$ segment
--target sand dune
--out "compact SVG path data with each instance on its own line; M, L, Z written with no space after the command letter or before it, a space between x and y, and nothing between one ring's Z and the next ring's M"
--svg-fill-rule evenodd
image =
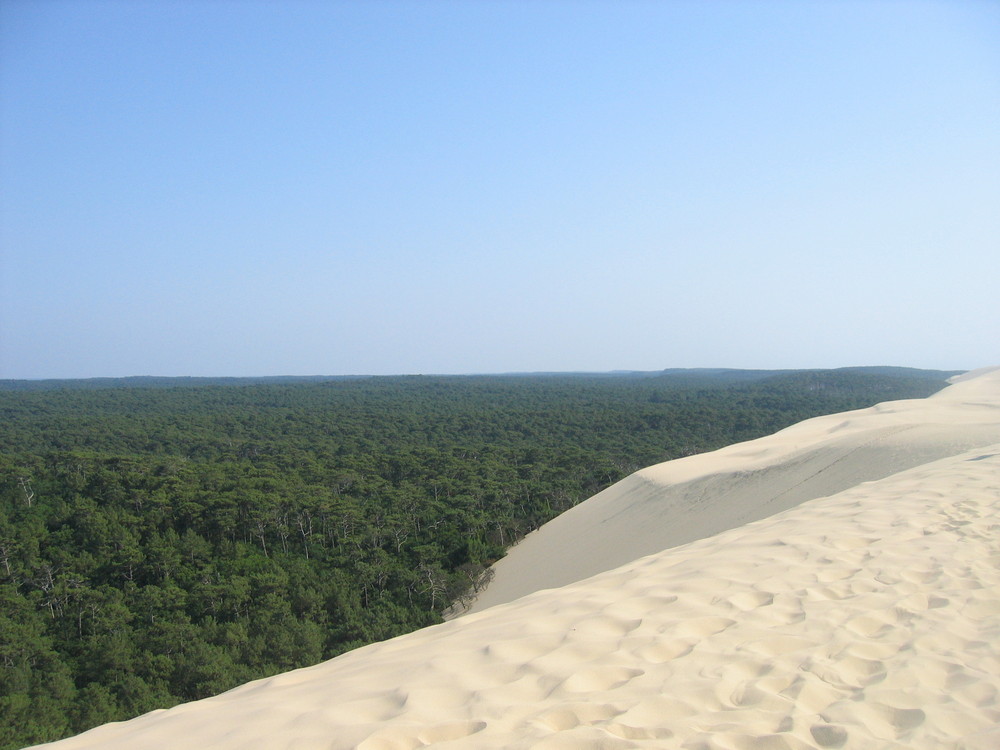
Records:
M967 450L827 494L765 519L628 562L615 569L351 653L313 667L248 684L219 696L100 728L49 746L60 750L200 747L313 750L419 748L724 748L734 750L785 748L947 748L978 750L1000 747L1000 438ZM834 473L833 487L859 472L857 456L905 453L923 456L988 437L1000 424L1000 370L960 382L926 402L902 402L803 423L783 432L781 441L745 443L673 469L668 464L645 471L641 486L702 481L723 473L733 483L790 463L782 481L823 485L814 474ZM605 553L600 538L578 540ZM827 445L826 464L809 464ZM655 502L651 493L638 496L640 505Z
M887 402L874 407L807 420L772 435L709 453L671 461L641 470L563 514L525 538L494 566L494 579L467 611L480 611L542 589L558 587L610 570L641 557L762 519L811 499L825 496L988 443L1000 442L1000 369L986 369L956 379L954 384L928 399Z

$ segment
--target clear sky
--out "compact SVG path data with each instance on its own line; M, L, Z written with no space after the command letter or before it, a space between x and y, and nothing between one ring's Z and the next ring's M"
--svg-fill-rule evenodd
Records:
M889 364L949 370L1000 363L1000 3L981 0L938 2L483 0L452 1L0 0L0 378L154 375L394 374L734 367L786 368Z

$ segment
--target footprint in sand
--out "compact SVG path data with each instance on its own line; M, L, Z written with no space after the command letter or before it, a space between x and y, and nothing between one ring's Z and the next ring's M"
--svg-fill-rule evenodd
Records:
M455 722L420 728L400 727L390 728L372 735L357 745L357 750L414 750L435 743L456 740L468 737L481 731L487 726L485 721L467 721L465 722Z
M888 632L893 629L893 625L877 617L866 615L860 615L848 620L845 624L845 628L855 634L867 638L879 638L884 636Z
M924 723L927 714L920 708L899 708L886 704L873 701L866 702L842 701L824 711L824 717L831 721L855 724L859 722L874 736L894 735L896 739L900 739L917 727Z
M636 727L618 723L611 723L601 727L606 731L613 736L630 740L661 740L673 738L674 733L667 728L647 727Z
M794 636L781 634L757 639L753 641L749 641L742 645L743 649L751 653L767 657L773 657L796 651L814 648L817 641Z
M642 618L636 618L630 619L607 615L602 615L579 620L567 633L567 637L571 639L590 638L619 638L627 635L642 625Z
M846 599L854 595L854 592L849 583L839 583L831 585L811 587L806 590L806 598L811 600L826 601L830 600L835 601ZM898 583L898 579L890 580L883 580L876 576L876 580L891 585L894 581Z
M933 567L922 570L918 569L910 569L900 571L900 576L907 582L918 584L925 584L933 582L939 578L941 574L941 567Z
M568 703L554 709L544 712L536 717L536 721L543 726L557 732L566 731L582 725L591 725L603 723L619 715L621 711L608 705L593 703L584 703L576 704Z
M976 599L970 601L961 608L960 613L966 617L978 621L994 617L1000 614L1000 600L992 599Z
M636 651L636 655L649 663L660 664L689 655L698 642L698 638L687 638L685 639L674 639L657 642Z
M706 617L698 617L680 621L673 629L673 634L682 637L689 637L704 638L721 632L736 624L736 620L730 618L710 616Z
M473 735L483 730L487 726L485 721L468 721L464 722L455 722L433 726L423 729L417 734L417 738L424 744L429 745L433 743L459 739Z
M848 738L848 731L841 726L826 724L812 726L809 731L817 744L822 748L840 748L845 744Z
M774 600L773 594L761 591L750 590L746 591L742 591L728 598L728 603L737 609L745 612L772 604Z
M831 661L814 662L808 670L824 682L838 689L852 689L863 688L883 681L886 677L886 671L882 662L851 656L844 656Z
M774 714L791 712L795 704L786 697L761 689L754 679L733 684L720 684L716 692L718 698L724 706L739 708L756 707L763 711Z
M572 674L562 683L561 687L568 692L594 692L612 690L622 686L645 672L639 669L620 667L599 667L579 671Z
M902 734L919 726L925 721L926 715L922 709L913 708L903 709L885 705L876 704L869 707L873 714L881 721L890 726L898 733Z

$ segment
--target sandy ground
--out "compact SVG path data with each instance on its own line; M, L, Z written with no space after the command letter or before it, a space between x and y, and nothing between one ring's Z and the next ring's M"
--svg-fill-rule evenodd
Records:
M986 369L955 378L958 382L928 399L887 402L875 407L811 419L764 438L738 444L714 452L667 462L636 472L528 535L494 566L494 579L467 611L477 612L545 588L562 586L623 565L645 555L707 537L767 517L811 499L828 496L867 481L876 480L928 462L1000 440L1000 372Z
M933 456L919 465L833 491L767 518L644 557L633 555L620 567L338 657L323 664L248 684L219 696L111 725L47 746L62 750L200 747L313 750L416 748L724 748L736 750L795 748L945 748L981 750L1000 748L1000 439L945 457L934 455L933 445L952 446L987 438L1000 422L1000 370L966 380L923 402L902 402L803 423L772 437L698 458L675 471L669 463L643 472L642 482L670 489L669 481L698 482L719 474L750 479L817 451L833 439L837 464L887 460L879 449L891 436L916 435L914 452ZM606 539L579 541L603 551ZM640 494L638 504L654 503L652 495Z

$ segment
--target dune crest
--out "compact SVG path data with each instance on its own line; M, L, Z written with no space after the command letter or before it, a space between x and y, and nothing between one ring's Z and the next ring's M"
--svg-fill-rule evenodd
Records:
M105 726L45 747L63 750L187 747L294 750L457 748L871 748L943 747L982 750L1000 745L1000 439L819 498L764 519L635 560L599 575L352 652L322 664L245 685L219 696ZM853 453L865 454L882 444L869 438L880 420L918 432L914 450L925 451L934 434L949 445L989 432L975 427L1000 424L1000 372L955 384L926 402L900 402L789 427L803 441L790 454L836 433L862 436ZM747 477L768 466L766 452L781 444L748 455ZM738 461L729 448L722 465L732 474ZM913 412L922 409L927 419L925 433Z
M645 555L707 537L761 519L800 504L979 446L1000 441L1000 368L984 368L952 379L953 384L927 399L886 402L873 407L809 419L765 437L642 469L566 512L527 536L494 566L494 579L467 611L477 612L539 590L562 586L617 567Z

